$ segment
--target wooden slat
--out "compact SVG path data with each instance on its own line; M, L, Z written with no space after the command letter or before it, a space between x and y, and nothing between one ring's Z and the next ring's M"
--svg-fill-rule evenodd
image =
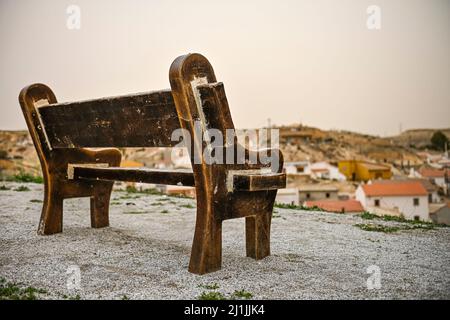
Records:
M282 173L253 174L244 173L242 174L235 174L233 177L233 187L234 191L257 191L272 190L281 189L286 187L286 174Z
M120 181L137 182L170 185L195 186L194 176L191 170L160 170L144 168L132 168L112 167L104 168L79 166L73 165L73 175L74 179L104 180L109 181Z
M53 104L40 107L38 111L50 145L53 148L113 147L168 147L173 146L178 142L171 142L171 135L174 130L180 127L178 118L171 91L166 90L125 96L106 98L70 103Z

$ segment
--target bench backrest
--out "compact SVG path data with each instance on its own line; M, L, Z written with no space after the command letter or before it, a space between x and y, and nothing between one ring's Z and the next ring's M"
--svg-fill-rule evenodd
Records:
M171 141L172 132L180 127L188 130L191 134L192 143L202 144L202 138L194 131L194 121L202 122L202 133L212 127L223 131L234 128L222 84L216 82L214 72L207 59L198 54L190 54L176 59L170 68L170 80L172 89L69 103L57 103L55 95L47 85L35 84L23 89L19 98L32 138L37 148L42 150L44 156L53 149L66 148L127 147L173 147L179 141ZM203 108L200 96L202 100L208 100Z
M170 134L180 126L176 110L170 90L160 91L100 99L71 103L54 104L37 108L51 148L117 147L168 147L173 146Z

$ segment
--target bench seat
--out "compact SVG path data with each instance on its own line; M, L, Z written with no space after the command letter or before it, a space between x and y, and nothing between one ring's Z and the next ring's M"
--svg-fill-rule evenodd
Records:
M192 170L186 169L170 170L143 168L104 167L81 165L70 165L72 173L69 174L70 178L77 179L137 182L169 185L188 186L195 186L194 176ZM260 171L260 172L244 172L235 171L233 174L233 191L251 191L274 190L286 187L286 175L283 173L276 173Z
M112 167L94 167L73 165L73 179L103 180L110 181L119 181L136 182L157 184L189 186L195 186L194 176L192 170L168 170L144 168L134 168Z

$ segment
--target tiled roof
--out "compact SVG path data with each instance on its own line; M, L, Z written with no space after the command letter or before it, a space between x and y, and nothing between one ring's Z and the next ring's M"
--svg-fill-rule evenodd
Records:
M319 200L317 201L308 201L303 204L307 207L317 207L329 212L360 212L364 211L364 209L359 201L355 200Z
M411 183L418 182L422 184L422 186L430 193L435 192L439 189L429 180L424 178L406 178L408 179L390 180L378 180L377 179L376 184L389 184L402 182L403 183Z
M445 175L445 171L442 169L427 168L423 168L419 170L419 173L424 177L431 178L435 178L444 177ZM450 172L448 169L447 172L450 176Z
M400 181L398 182L392 181L392 183L374 183L370 184L362 185L363 190L366 195L370 197L379 196L425 196L428 194L426 189L424 187L420 182L404 182Z

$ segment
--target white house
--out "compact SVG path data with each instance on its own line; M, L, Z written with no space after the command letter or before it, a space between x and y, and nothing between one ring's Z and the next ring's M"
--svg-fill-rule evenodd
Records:
M326 162L318 162L307 165L304 170L304 173L307 174L311 175L311 177L315 178L331 180L344 181L346 180L346 177L339 171L338 167L332 165Z
M360 185L355 192L356 199L360 201L365 210L376 214L385 215L393 215L402 216L407 219L415 220L430 221L428 204L428 192L420 182L393 181L390 183L379 183L375 182L371 184Z
M287 174L303 174L304 172L305 166L306 168L309 164L309 162L307 161L299 161L295 162L285 162L284 165L284 172Z
M446 187L446 178L445 180L446 175L450 177L450 170L439 169L429 168L422 168L419 172L420 176L429 180L434 183L438 186L444 188Z
M291 205L299 205L299 193L298 188L287 188L283 189L279 189L275 200L276 203Z

